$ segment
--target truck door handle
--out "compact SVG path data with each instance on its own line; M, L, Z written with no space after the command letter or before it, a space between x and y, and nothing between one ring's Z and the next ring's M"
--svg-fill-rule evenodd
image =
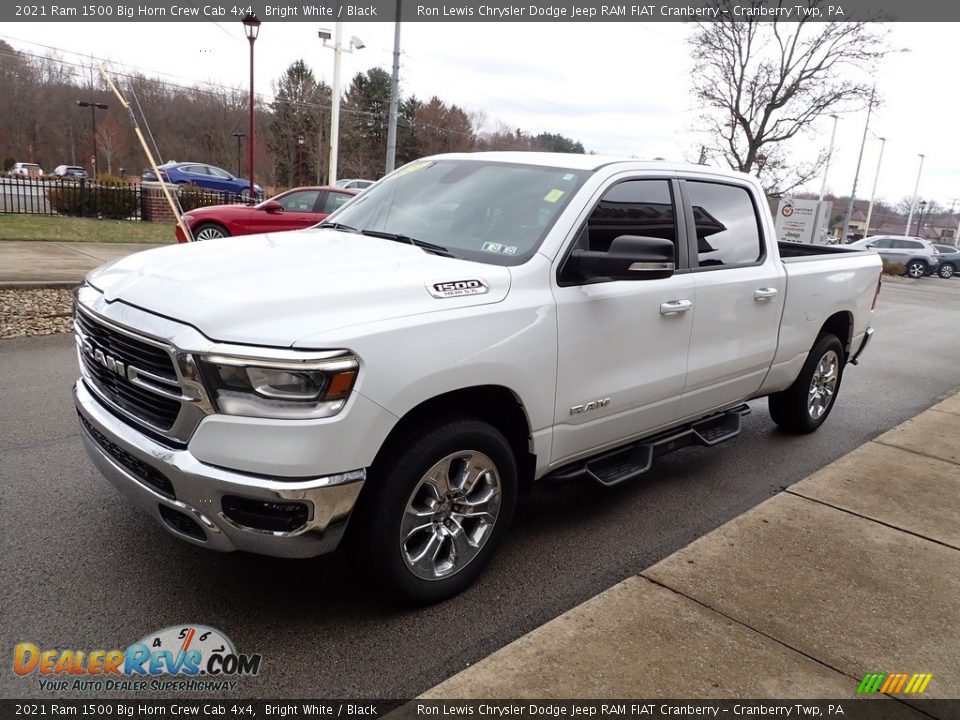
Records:
M688 300L675 300L662 303L660 306L660 315L670 315L677 314L689 311L692 307L692 302Z
M773 300L778 294L778 290L775 288L760 288L755 291L754 296L755 301L761 302Z

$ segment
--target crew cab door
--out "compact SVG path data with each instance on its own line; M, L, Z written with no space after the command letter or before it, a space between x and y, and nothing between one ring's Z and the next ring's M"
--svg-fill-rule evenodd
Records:
M758 390L773 360L777 345L785 292L785 274L777 256L764 239L767 223L762 222L768 211L750 185L733 182L689 179L680 182L689 232L691 274L696 284L697 306L694 312L686 384L679 417L699 416L719 407L743 400Z
M687 256L684 228L676 180L622 175L610 181L595 195L592 207L556 264L554 293L557 305L558 339L558 369L554 431L551 462L556 465L648 432L676 419L684 383L695 296L694 277L686 270ZM607 252L616 238L626 235L662 238L674 243L676 270L669 278L621 280L598 277L587 279L571 271L573 251Z

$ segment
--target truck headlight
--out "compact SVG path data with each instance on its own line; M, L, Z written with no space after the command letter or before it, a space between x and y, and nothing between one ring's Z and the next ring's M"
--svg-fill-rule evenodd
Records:
M297 352L276 353L287 357L275 358L239 356L216 354L204 355L197 358L202 375L218 411L227 414L282 419L304 419L328 417L339 413L349 396L358 372L358 361L354 356L346 354L329 357L330 352L318 357L296 358Z

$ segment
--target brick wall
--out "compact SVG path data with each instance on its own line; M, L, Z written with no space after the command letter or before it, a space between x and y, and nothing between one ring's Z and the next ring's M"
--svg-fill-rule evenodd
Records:
M146 181L141 184L141 216L144 221L155 222L175 222L175 217L162 190L162 183ZM176 186L168 185L171 194L176 195L180 189Z

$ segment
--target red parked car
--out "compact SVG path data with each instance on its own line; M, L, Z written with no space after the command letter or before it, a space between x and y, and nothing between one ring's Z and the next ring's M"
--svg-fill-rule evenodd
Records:
M184 214L184 218L195 240L207 240L231 236L302 229L320 222L359 192L358 190L319 186L295 188L254 206L240 205L222 205L198 208ZM178 243L188 242L178 224L175 231Z

